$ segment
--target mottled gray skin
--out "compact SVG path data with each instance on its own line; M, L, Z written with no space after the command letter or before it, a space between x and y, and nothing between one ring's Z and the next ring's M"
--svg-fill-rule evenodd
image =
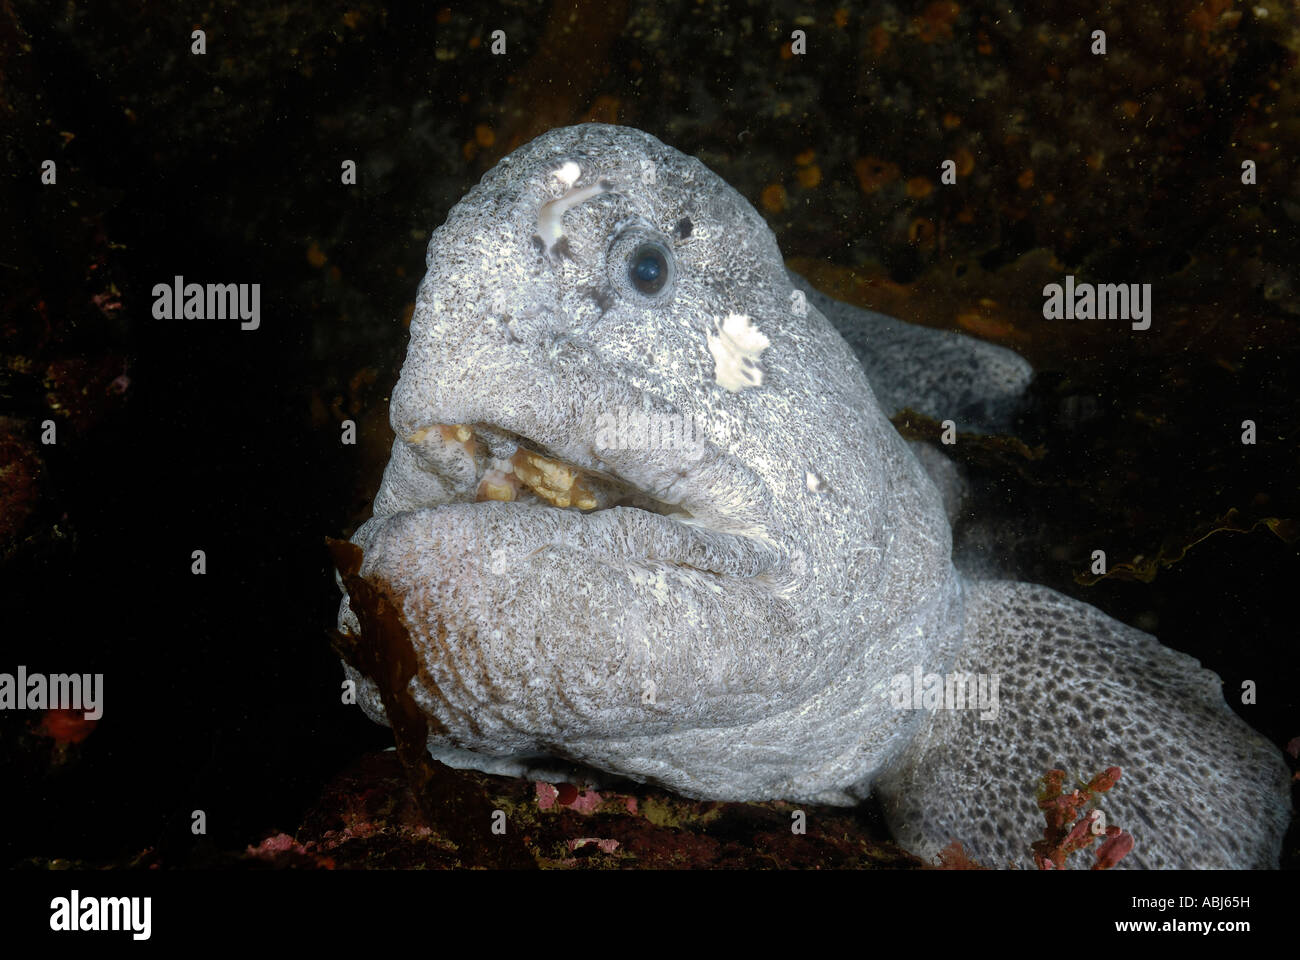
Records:
M771 231L749 203L699 162L634 129L592 124L552 131L506 157L455 207L432 238L390 418L397 437L371 519L353 537L364 552L363 575L383 578L396 593L421 666L410 692L437 724L428 748L441 761L497 772L538 774L566 762L663 786L689 797L853 804L877 790L900 842L925 857L957 838L973 856L992 865L1030 865L1029 844L1043 829L1033 798L1037 779L1052 766L1086 777L1114 763L1125 772L1103 809L1137 839L1126 866L1274 866L1289 813L1288 775L1279 751L1226 708L1216 675L1096 610L1040 586L964 579L954 568L944 496L884 414L904 405L970 426L1004 426L1031 373L1010 351L833 303L787 272ZM517 443L649 495L658 504L581 511L532 502L473 502L491 457L508 457ZM994 720L969 710L900 709L890 700L891 677L961 669L1000 676L1000 708ZM708 434L700 458L660 444L624 450L600 434L600 417L622 407L687 416ZM728 315L743 315L769 344L748 357L748 386L719 362L718 331ZM647 298L629 281L629 252L647 240L670 252L675 272L666 292ZM482 443L476 450L445 440L437 424L472 424ZM355 673L367 715L385 722L375 685ZM961 481L926 452L952 510ZM339 628L361 630L345 596ZM568 208L544 205L587 187Z

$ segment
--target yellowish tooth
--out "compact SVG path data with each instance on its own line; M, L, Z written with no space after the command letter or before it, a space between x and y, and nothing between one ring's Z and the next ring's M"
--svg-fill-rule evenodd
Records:
M460 444L465 451L472 456L476 456L476 437L471 427L464 425L444 425L440 424L437 428L446 444Z
M583 481L583 474L580 468L544 457L526 450L519 450L511 459L515 475L539 497L557 507L566 508L575 504L581 509L594 509L597 505L594 493Z
M517 490L514 484L503 478L499 480L485 477L479 486L476 497L478 501L489 500L507 502L514 502L517 497Z
M545 477L546 483L553 488L566 491L572 488L575 480L575 472L573 468L564 464L534 455L529 455L528 459L532 465L538 468Z

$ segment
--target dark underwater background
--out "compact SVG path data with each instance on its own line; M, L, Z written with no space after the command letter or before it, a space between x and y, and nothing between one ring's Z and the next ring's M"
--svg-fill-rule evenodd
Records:
M1300 519L1300 335L1300 16L1292 2L1047 3L525 2L475 4L107 3L0 0L0 609L4 613L1 670L105 673L105 716L92 728L61 729L28 712L0 711L5 862L14 866L455 865L447 844L421 830L388 747L393 735L340 702L341 669L329 641L338 599L325 537L346 537L365 516L388 452L387 409L430 233L491 164L544 129L589 120L634 125L705 161L764 214L792 265L830 295L919 323L978 335L1021 352L1040 371L1015 439L971 436L950 449L977 481L979 511L1003 524L998 564L1151 632L1221 675L1232 707L1281 748L1300 736L1296 654ZM548 866L908 866L871 809L828 811L848 839L791 845L779 804L695 804L640 787L622 797L625 821L653 809L653 822L618 823L606 796L602 836L623 835L621 854L561 848L575 826L536 821L531 856ZM1153 284L1153 326L1137 334L1123 321L1044 321L1041 288L1069 273L1081 281ZM188 281L261 283L261 329L242 333L235 321L155 320L151 288L180 274ZM449 783L464 801L529 805L534 787L459 773ZM902 415L900 431L933 440L935 423ZM1092 550L1106 550L1109 575L1089 576ZM959 184L938 183L943 160L957 160ZM358 423L357 446L338 442L344 419ZM206 550L207 575L190 574L192 550ZM356 161L357 185L340 184L340 163ZM206 30L206 55L190 54L193 29ZM45 159L57 162L57 185L39 183ZM1106 55L1090 53L1092 30L1106 31ZM1239 703L1245 680L1258 684L1257 704ZM1241 444L1242 421L1257 423L1257 444ZM56 422L58 444L40 443L44 420ZM491 54L492 30L506 32L506 54ZM207 834L191 833L194 809L206 811ZM793 30L806 31L807 53L792 51ZM1242 184L1244 160L1255 161L1257 183ZM1282 862L1296 864L1294 829Z

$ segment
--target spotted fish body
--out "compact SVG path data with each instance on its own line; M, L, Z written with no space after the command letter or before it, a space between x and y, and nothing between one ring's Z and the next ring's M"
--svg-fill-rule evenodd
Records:
M634 129L591 124L552 131L504 158L454 209L432 238L390 418L397 438L370 519L352 538L365 554L361 571L395 596L419 666L408 690L430 721L430 754L453 765L534 776L564 762L659 785L694 798L853 804L877 790L899 840L924 857L956 839L989 864L1023 863L1043 821L1032 796L1036 779L1053 766L1084 775L1115 763L1124 769L1122 784L1106 796L1107 814L1138 837L1126 865L1251 867L1275 864L1290 808L1280 753L1227 710L1213 673L1099 612L1040 586L966 579L952 565L949 517L958 481L941 456L908 447L885 416L903 405L976 427L1005 423L1032 373L1015 353L957 335L924 330L827 300L786 269L772 234L754 208L701 163ZM897 698L898 677L961 671L1000 678L997 711L904 709ZM386 721L376 685L348 666L369 716ZM362 627L345 594L339 629L357 636Z

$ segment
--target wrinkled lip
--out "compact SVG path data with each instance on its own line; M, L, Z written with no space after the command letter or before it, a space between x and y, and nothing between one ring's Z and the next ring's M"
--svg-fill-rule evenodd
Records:
M580 465L553 455L545 446L493 424L440 424L416 431L406 441L433 455L437 471L452 493L447 500L423 507L433 510L477 504L495 511L518 512L518 524L525 525L537 510L564 512L582 531L582 540L613 561L660 561L722 576L751 578L770 570L780 560L780 549L765 540L713 528L692 513L682 502L671 502L646 492L612 470ZM690 471L684 467L672 487L690 486ZM590 462L599 462L599 457L591 451Z

